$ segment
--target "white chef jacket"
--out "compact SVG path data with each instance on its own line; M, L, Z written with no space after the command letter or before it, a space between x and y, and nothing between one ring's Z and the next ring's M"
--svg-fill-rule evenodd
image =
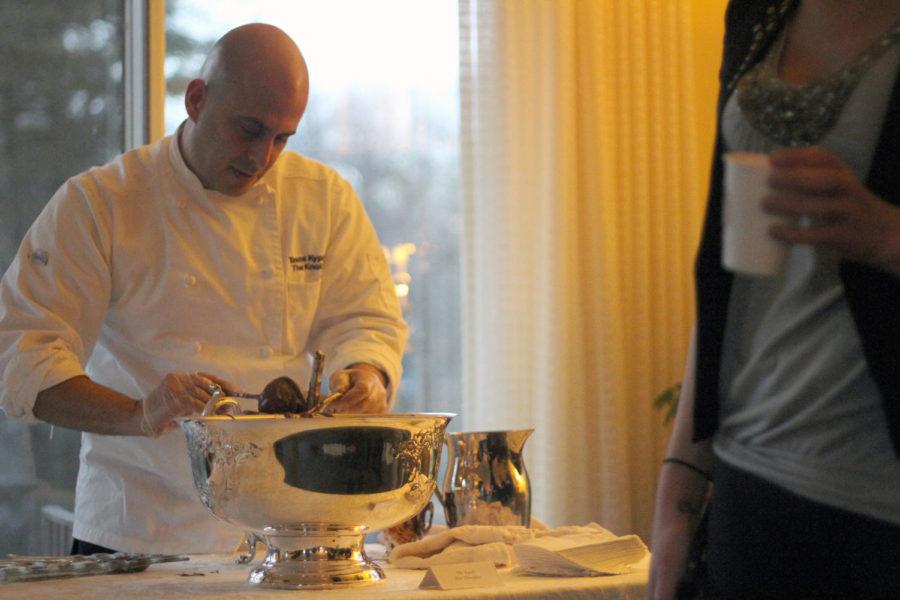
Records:
M288 374L305 389L311 366L311 352L321 348L326 354L326 373L363 360L383 369L391 381L392 402L401 374L401 357L407 334L393 289L389 268L372 226L351 186L331 168L294 153L284 152L263 179L238 198L205 190L184 162L174 135L70 179L57 191L29 231L0 286L0 404L9 416L34 421L33 406L37 392L81 374L134 398L143 399L171 372L203 371L216 374L249 391L260 391L270 379ZM194 489L183 431L176 428L156 439L83 433L76 493L74 537L121 551L163 553L229 551L236 547L241 533L207 513Z

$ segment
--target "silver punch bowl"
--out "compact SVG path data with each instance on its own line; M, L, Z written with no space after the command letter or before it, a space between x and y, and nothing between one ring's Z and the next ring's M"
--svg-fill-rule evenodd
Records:
M310 589L340 587L383 580L384 572L365 555L364 534L394 526L414 516L425 506L434 491L445 429L454 415L441 413L401 414L343 414L307 417L279 414L198 417L179 420L186 435L194 481L202 503L218 518L261 537L267 543L266 559L250 572L248 582L265 587L287 589Z

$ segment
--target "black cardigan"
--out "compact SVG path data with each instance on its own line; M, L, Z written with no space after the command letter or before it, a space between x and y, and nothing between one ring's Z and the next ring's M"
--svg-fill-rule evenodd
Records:
M697 308L697 353L694 422L694 441L710 438L718 427L720 363L733 276L720 265L722 177L723 173L721 115L734 80L762 57L797 2L778 2L771 0L731 0L726 13L726 29L718 105L719 122L713 159L708 203L701 242L695 265ZM850 311L860 336L867 365L881 395L895 454L900 455L900 277L857 263L844 261L839 269ZM895 82L866 183L873 192L895 205L900 205L900 76Z

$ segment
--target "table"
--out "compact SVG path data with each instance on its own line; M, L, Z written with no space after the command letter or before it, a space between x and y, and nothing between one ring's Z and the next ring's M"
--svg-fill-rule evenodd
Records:
M151 599L236 600L240 599L301 600L316 598L321 600L412 599L514 599L593 598L627 600L646 598L647 570L640 570L626 575L574 578L541 577L517 575L514 568L499 569L503 586L482 589L444 590L421 590L417 588L426 572L422 570L397 569L380 562L387 576L383 582L346 589L318 590L280 590L262 589L245 583L251 566L235 564L233 555L192 555L189 561L151 565L146 571L140 573L105 575L22 583L0 584L0 600L25 599L109 600Z

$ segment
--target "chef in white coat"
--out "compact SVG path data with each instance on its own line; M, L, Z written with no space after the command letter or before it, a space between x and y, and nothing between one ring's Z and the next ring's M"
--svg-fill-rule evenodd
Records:
M331 410L381 413L391 406L401 374L401 356L407 336L387 264L373 228L351 186L332 169L284 149L305 110L310 83L300 50L283 31L269 25L251 24L234 29L217 42L196 80L190 82L184 95L188 118L175 134L69 179L55 194L26 235L0 287L0 405L11 418L38 420L83 431L76 497L73 551L184 552L231 551L240 540L240 533L212 517L201 504L193 487L185 440L173 419L201 411L214 383L230 390L258 391L279 375L306 382L315 350L324 350L331 388L347 391Z

